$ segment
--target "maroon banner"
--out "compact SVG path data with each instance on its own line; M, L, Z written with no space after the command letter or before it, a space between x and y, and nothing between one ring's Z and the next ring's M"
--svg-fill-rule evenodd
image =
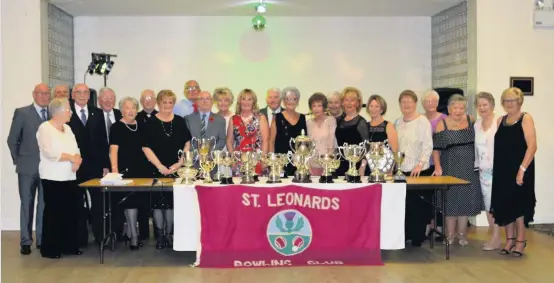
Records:
M380 220L382 187L378 184L355 189L341 190L312 189L293 185L272 188L235 185L220 187L196 186L201 216L201 244L200 267L262 267L328 265L382 265L380 249Z

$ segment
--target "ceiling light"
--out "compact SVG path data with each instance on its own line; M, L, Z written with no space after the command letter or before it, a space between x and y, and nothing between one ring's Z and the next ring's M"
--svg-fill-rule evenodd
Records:
M260 5L259 3L255 8L255 11L258 13L265 13L267 11L267 7L265 3L262 1L260 1Z

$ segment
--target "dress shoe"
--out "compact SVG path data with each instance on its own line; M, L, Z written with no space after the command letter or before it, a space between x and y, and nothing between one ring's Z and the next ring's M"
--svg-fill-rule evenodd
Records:
M21 254L23 255L27 255L31 254L31 250L30 245L22 245L20 251Z
M39 251L41 247L41 245L37 244L36 247Z
M62 257L59 255L42 255L43 258L56 259L58 259Z

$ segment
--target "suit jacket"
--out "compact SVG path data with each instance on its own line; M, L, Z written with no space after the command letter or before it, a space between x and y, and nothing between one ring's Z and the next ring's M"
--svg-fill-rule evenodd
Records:
M268 107L263 107L265 108L260 109L260 113L267 117L268 119ZM282 106L280 109L280 112L283 112L284 110L284 109Z
M208 124L206 129L205 138L215 137L216 141L215 150L222 150L226 145L226 131L225 127L226 123L224 118L212 112L210 112ZM184 117L192 137L201 138L201 115L198 111Z
M115 122L111 124L113 125L116 122L121 120L122 118L122 112L119 110L114 108L113 110L114 116L114 120ZM106 123L105 113L103 110L104 122ZM105 153L109 155L109 145L108 147L108 151ZM109 135L106 131L106 136L109 137ZM109 140L108 138L108 142L109 144ZM111 165L110 167L107 168L111 168ZM106 126L105 127L106 129Z
M87 125L83 125L80 119L80 113L76 113L74 104L70 104L73 113L68 124L71 128L74 134L81 153L83 161L77 173L77 178L79 181L102 177L103 168L111 168L108 152L109 152L109 145L107 139L106 126L103 111L99 108L87 105L88 113Z
M40 160L40 154L36 135L39 127L43 121L37 112L33 103L31 105L19 108L15 110L7 141L8 146L12 157L13 163L16 167L16 172L19 174L26 174L31 175L38 174L38 168Z

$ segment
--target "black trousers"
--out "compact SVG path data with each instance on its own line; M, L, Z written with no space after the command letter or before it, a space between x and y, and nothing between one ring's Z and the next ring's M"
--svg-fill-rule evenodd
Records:
M41 180L44 192L44 200L45 204L43 218L43 227L41 249L41 255L48 257L52 257L61 256L62 253L67 253L74 254L78 249L78 226L77 208L82 205L80 192L75 181L54 181L43 179Z
M425 232L427 224L429 224L433 217L433 206L434 194L433 190L414 190L410 189L406 191L405 232L406 240L411 240L414 246L420 245L426 239ZM434 172L430 169L428 169L420 172L420 176L430 176ZM403 172L406 176L410 176L410 172Z

